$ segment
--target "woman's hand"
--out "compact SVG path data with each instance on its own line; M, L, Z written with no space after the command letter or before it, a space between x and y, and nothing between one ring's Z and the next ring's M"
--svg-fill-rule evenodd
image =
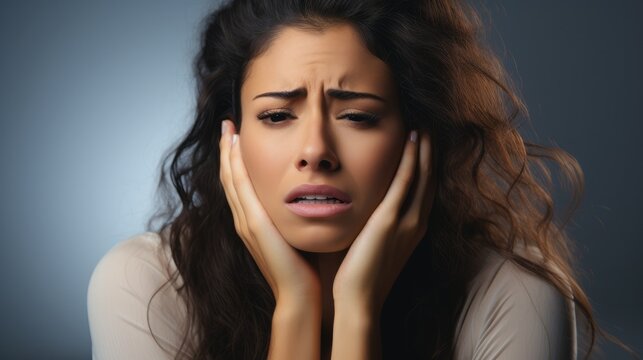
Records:
M271 288L278 304L283 301L294 302L315 300L315 296L321 302L321 284L316 270L290 245L283 238L269 217L256 195L252 184L249 178L240 153L239 138L235 133L234 124L226 119L222 124L222 134L220 142L220 179L224 187L228 203L232 211L236 230L254 259Z
M381 359L380 315L384 302L392 286L406 262L427 230L426 220L429 214L433 200L434 186L431 177L431 149L429 135L423 132L418 141L416 132L412 132L403 152L401 161L387 193L349 249L339 268L333 283L334 311L333 336L331 360L352 359ZM406 196L414 182L413 190Z
M431 180L431 145L428 133L422 133L417 140L417 132L412 132L405 146L399 166L386 195L371 216L362 230L349 249L334 279L333 292L336 315L338 309L348 309L352 313L356 312L375 318L379 317L384 302L391 288L408 259L427 230L427 221L433 200L434 186ZM409 194L412 183L416 184Z
M276 299L276 305L272 320L271 336L268 355L268 359L319 359L320 351L321 314L322 310L320 278L316 271L296 250L285 241L272 222L257 197L242 160L239 143L239 138L232 122L227 120L222 123L222 134L220 142L220 179L224 187L228 203L232 211L236 230L270 286Z

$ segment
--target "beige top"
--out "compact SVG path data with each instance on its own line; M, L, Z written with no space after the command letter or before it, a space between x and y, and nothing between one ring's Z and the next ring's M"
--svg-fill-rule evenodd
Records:
M168 280L170 271L175 269L167 248L161 248L159 234L148 232L133 237L117 245L106 254L94 270L88 289L88 312L94 360L115 359L173 359L181 344L186 324L185 304L172 285L166 286L149 302L156 290ZM494 253L490 253L482 270L474 279L456 330L455 359L576 359L576 329L573 302L566 300L553 286ZM189 358L190 350L183 352Z

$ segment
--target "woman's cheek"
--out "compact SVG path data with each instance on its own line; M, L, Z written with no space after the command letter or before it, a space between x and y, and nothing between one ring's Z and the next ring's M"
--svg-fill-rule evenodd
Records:
M385 141L380 143L383 146L362 146L360 153L363 156L354 156L351 160L353 167L352 171L356 184L360 187L360 191L365 200L366 211L372 212L382 200L387 191L399 164L399 157L401 152L399 145Z
M274 204L267 198L270 193L272 188L281 181L280 176L284 173L283 162L278 155L279 152L275 151L276 147L266 143L255 137L248 137L247 143L252 144L246 148L242 147L242 158L256 194L263 206L270 210Z

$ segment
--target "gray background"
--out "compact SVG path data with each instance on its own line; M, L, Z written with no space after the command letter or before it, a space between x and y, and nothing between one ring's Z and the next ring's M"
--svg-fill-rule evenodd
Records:
M0 309L0 356L11 359L79 359L91 357L86 311L86 289L93 268L103 254L117 242L142 231L152 208L159 157L189 124L194 103L190 65L196 46L199 22L215 1L69 1L2 1L0 9L0 159L0 227L2 234L0 269L4 275ZM547 145L557 144L576 157L586 173L586 195L569 231L578 241L582 278L603 327L637 349L643 351L643 261L638 260L643 250L637 224L643 209L641 137L642 128L640 111L643 54L641 44L643 7L641 1L539 1L527 2L489 0L482 2L484 21L494 21L488 35L515 79L529 107L535 135L527 135ZM604 350L607 358L625 358L624 354L608 344Z

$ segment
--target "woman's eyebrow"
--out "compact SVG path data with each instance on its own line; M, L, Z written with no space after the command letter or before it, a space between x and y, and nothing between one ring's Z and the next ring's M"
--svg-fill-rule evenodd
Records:
M306 90L302 88L301 88L293 90L287 91L267 92L256 96L252 99L254 100L261 97L273 97L283 99L293 99L298 97L302 97L306 95Z
M330 89L326 91L327 96L341 100L363 99L364 98L377 100L386 103L385 99L377 95L370 93L336 89ZM253 100L262 97L273 97L283 99L294 99L294 98L306 96L307 92L302 87L294 90L286 91L268 92L260 94L254 97Z

